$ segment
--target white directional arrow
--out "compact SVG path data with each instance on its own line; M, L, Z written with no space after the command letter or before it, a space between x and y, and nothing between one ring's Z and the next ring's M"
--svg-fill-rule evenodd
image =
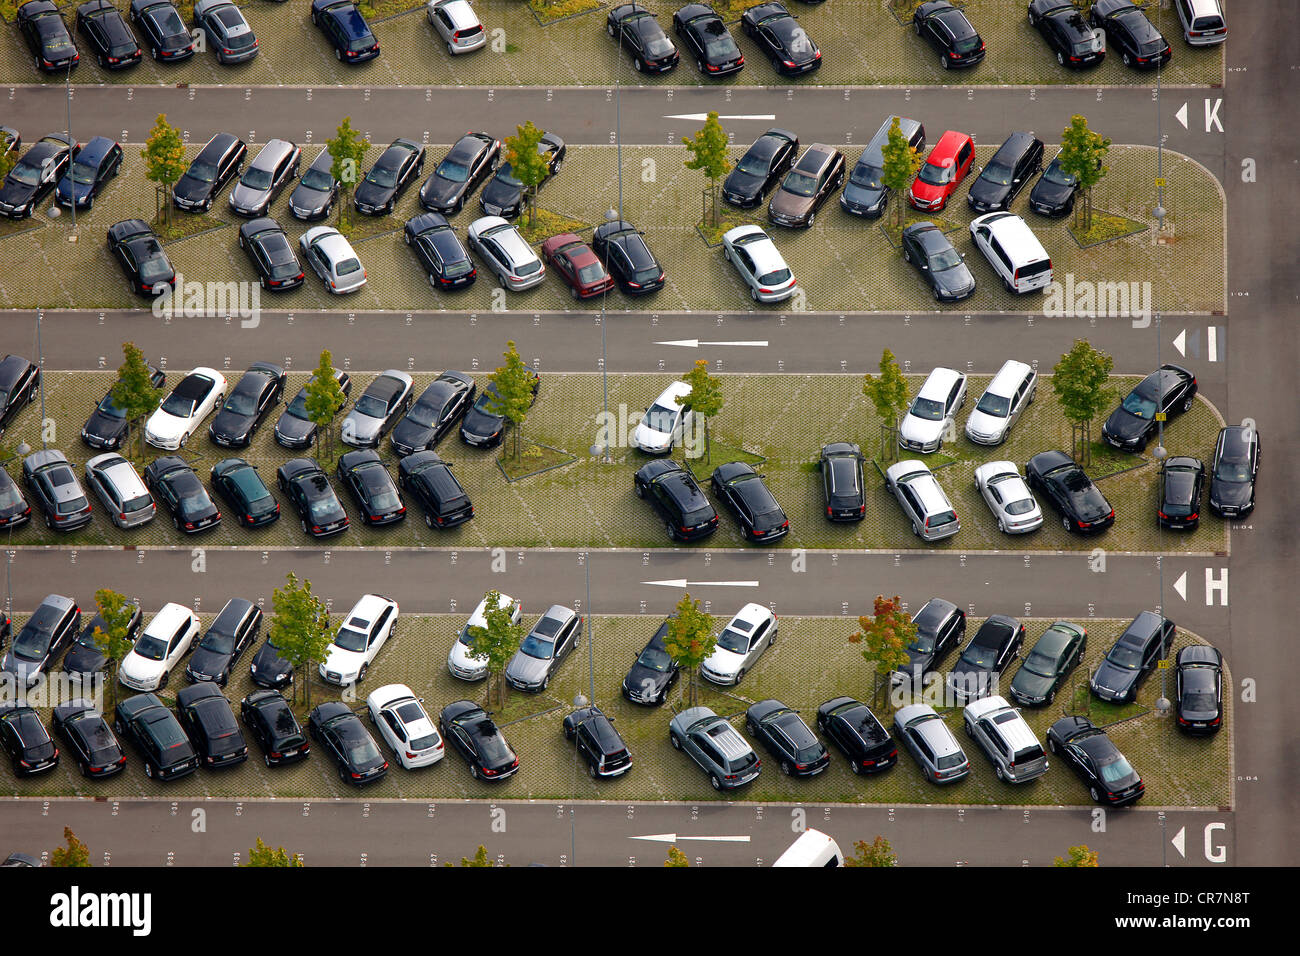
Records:
M1188 117L1188 105L1186 101L1175 114L1176 118L1185 129L1188 128L1187 115Z
M1186 340L1186 329L1183 329L1172 342L1174 346L1182 356L1186 356L1185 348Z
M759 586L759 581L689 581L685 579L666 579L668 580L647 581L639 582L644 585L650 585L681 588L699 586L746 587L755 587Z
M1180 827L1180 829L1171 841L1172 844L1179 853L1181 857L1185 858L1185 827Z
M1178 594L1185 602L1186 598L1186 591L1187 573L1185 570L1174 583L1173 587Z
M691 836L670 833L664 834L633 836L629 839L669 843L675 843L683 841L718 842L747 843L750 839L749 835L731 836Z
M719 116L719 120L744 120L767 121L775 120L775 114L728 114ZM691 113L689 114L676 114L664 116L663 118L702 122L707 119L707 113Z
M703 341L696 339L676 340L656 342L653 344L694 348L702 346L734 346L765 347L769 344L767 340L738 341Z

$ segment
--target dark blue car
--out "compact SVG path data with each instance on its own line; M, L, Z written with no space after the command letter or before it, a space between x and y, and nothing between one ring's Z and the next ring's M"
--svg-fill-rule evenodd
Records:
M70 167L57 184L55 200L58 205L68 207L75 203L78 209L91 208L98 193L120 169L124 153L119 144L110 137L96 136L83 147Z
M352 64L360 63L378 56L380 51L380 45L364 17L352 0L313 0L311 17L314 25L324 33L335 49L336 58L341 62Z

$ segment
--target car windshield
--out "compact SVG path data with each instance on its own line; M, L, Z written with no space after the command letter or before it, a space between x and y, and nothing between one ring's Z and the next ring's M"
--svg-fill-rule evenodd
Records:
M1008 502L1005 506L1006 513L1013 516L1017 516L1029 513L1034 509L1035 503L1031 498L1025 498Z
M818 178L796 170L792 170L787 176L782 186L782 190L806 197L811 197L816 193Z
M1117 783L1135 775L1133 768L1122 755L1118 755L1115 759L1099 767L1102 780L1108 784Z
M1039 651L1035 650L1030 652L1022 666L1024 670L1037 675L1047 677L1055 677L1056 665L1054 658Z
M950 248L931 255L929 262L932 272L947 271L962 265L961 255L954 249Z
M1250 477L1249 464L1243 460L1224 460L1220 461L1215 470L1215 478L1220 481L1236 483L1248 481Z
M241 184L249 189L262 190L270 189L272 183L272 176L271 171L256 167L250 167L241 178Z
M986 391L976 406L976 411L995 417L1008 417L1010 407L1010 399Z
M229 654L233 653L235 645L234 635L209 631L200 642L200 648L217 654Z
M883 174L883 170L878 167L868 164L861 163L855 166L850 176L850 183L861 187L878 189L882 186L880 178Z
M999 163L990 162L981 174L980 178L986 181L999 185L1010 185L1013 176L1013 172L1011 168Z
M98 405L97 411L104 416L119 419L125 419L125 411L114 400L110 392ZM3 396L0 392L0 406L3 406Z
M748 153L737 162L736 169L742 173L757 177L765 177L769 172L768 160L759 158L752 157Z
M164 659L167 648L167 642L155 636L147 634L141 637L134 647L134 654L147 660L160 661Z
M521 188L523 183L512 174L512 165L508 162L503 162L499 167L495 178L499 181L514 188Z
M1122 669L1135 670L1141 665L1142 657L1140 647L1124 644L1119 644L1112 648L1106 658L1107 662Z
M646 647L637 659L638 664L648 669L658 672L667 672L671 663L671 657L664 649L656 647Z
M1063 186L1070 187L1074 186L1076 182L1074 174L1066 173L1062 168L1059 160L1053 160L1043 175L1044 181Z
M53 634L49 629L42 627L25 627L14 641L11 650L16 656L29 660L39 660L48 652Z
M909 414L918 418L929 421L941 421L944 416L944 405L939 401L918 396L913 402Z
M783 284L791 278L792 272L787 268L777 269L759 276L757 281L761 284L767 286L777 286Z
M79 185L89 185L94 183L96 171L95 167L78 162L74 164L70 173L72 182Z
M388 412L388 407L386 401L370 394L363 394L356 404L354 410L358 414L374 418L384 418Z
M535 635L531 634L520 644L520 650L523 654L537 659L548 660L554 656L554 643Z
M180 418L188 418L194 410L195 403L193 399L174 392L161 404L161 410L173 416Z
M189 169L187 175L191 178L201 182L214 182L217 171L215 166L209 163L202 161L196 161Z
M1122 409L1137 418L1145 420L1152 420L1157 410L1157 401L1133 391L1122 401Z
M414 405L408 413L407 418L414 423L424 427L432 427L437 420L439 411L438 407L426 403L420 402Z
M364 651L366 647L368 635L364 632L348 627L342 627L338 632L334 642L336 646L347 651L357 652Z
M8 509L18 505L23 501L21 494L15 484L10 481L0 483L0 508Z
M25 162L20 162L11 171L9 175L10 178L24 185L34 186L40 184L41 174L41 169L32 166Z
M306 407L306 392L300 391L286 408L286 413L290 415L304 420L308 418L308 413Z
M468 168L464 165L446 158L439 165L436 170L436 175L446 180L459 183L467 181L468 177Z
M354 258L349 258L338 263L335 269L336 274L340 277L354 273L362 269L361 265L358 259Z
M245 416L252 415L257 411L257 401L254 395L236 390L230 396L223 406L223 411Z
M731 628L726 628L718 638L717 642L717 646L736 653L745 653L748 647L748 638L743 634Z
M652 429L662 432L668 432L673 428L678 411L663 407L656 403L647 411L643 419L643 424Z
M939 166L927 161L921 168L918 177L921 182L932 185L944 185L953 181L955 174L955 167L950 163L944 166Z
M311 167L301 179L301 185L310 189L326 192L331 191L333 184L333 180L328 169L321 169L317 167Z
M385 166L376 166L369 174L366 178L366 182L382 188L392 188L396 186L398 169Z

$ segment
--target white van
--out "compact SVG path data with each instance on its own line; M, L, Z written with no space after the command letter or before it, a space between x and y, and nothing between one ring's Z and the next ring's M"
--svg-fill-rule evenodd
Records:
M773 863L773 867L844 867L843 855L835 840L828 835L815 829L808 829Z
M978 217L970 223L971 238L997 274L1008 291L1019 294L1038 289L1045 290L1052 280L1052 267L1050 258L1026 222L1019 216L1006 212L997 212Z

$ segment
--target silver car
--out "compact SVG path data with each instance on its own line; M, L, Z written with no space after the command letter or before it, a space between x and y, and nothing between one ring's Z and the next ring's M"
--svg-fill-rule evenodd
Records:
M969 417L965 429L966 438L975 443L985 445L995 445L1005 441L1010 430L1028 405L1032 402L1036 391L1036 373L1029 364L1013 360L1007 360L980 397Z
M673 717L669 727L670 742L674 749L685 751L710 778L710 782L715 790L732 789L743 785L758 777L761 767L761 761L745 738L723 718L707 707L697 706L688 708Z
M970 771L969 761L957 740L938 713L929 704L912 704L902 708L895 714L894 731L897 738L901 740L916 760L924 776L933 783L943 784L954 782L968 775Z
M724 255L733 265L748 288L752 299L757 302L771 303L785 300L793 296L797 280L774 243L762 228L756 225L742 225L729 230L723 237Z
M135 527L147 523L156 516L156 504L144 483L131 464L118 453L106 453L90 459L85 466L85 475L88 484L104 506L114 524L121 528Z
M428 21L444 41L448 54L455 55L469 52L482 48L486 43L486 34L469 0L428 0L426 7Z
M914 458L896 463L888 468L885 474L886 488L894 494L910 523L914 534L926 541L934 541L957 534L960 529L958 515L931 471L924 463Z
M1003 697L994 695L973 701L964 708L964 725L966 734L977 742L994 766L998 779L1010 783L1023 783L1044 775L1048 769L1048 760L1041 744L1018 710L1012 707Z
M505 669L505 679L512 686L523 691L534 692L545 691L558 665L579 645L582 629L582 619L572 608L554 604L541 617L521 644Z
M301 148L290 142L280 139L272 139L263 146L255 158L246 168L230 194L229 204L232 211L242 216L253 217L263 216L284 186L297 177L301 156Z
M1042 526L1044 519L1040 506L1014 464L1009 461L996 461L983 464L976 469L974 475L975 484L997 521L999 530L1006 534L1018 534L1030 532Z
M485 216L474 221L468 228L467 234L470 248L482 258L490 271L496 275L502 288L519 291L538 285L544 280L546 270L543 262L514 225L499 216Z
M379 375L366 389L341 423L341 442L354 447L374 448L411 405L413 390L413 379L408 373L390 368Z

